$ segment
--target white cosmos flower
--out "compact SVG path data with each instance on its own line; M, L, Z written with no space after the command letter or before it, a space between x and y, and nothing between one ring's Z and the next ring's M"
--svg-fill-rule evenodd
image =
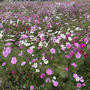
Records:
M30 49L36 48L35 47L35 46L31 46Z
M72 30L69 32L74 33L74 31Z
M39 46L41 46L42 48L43 44L42 41L41 43L40 41Z
M59 43L59 39L58 40L57 38L56 43Z
M77 80L75 81L79 81L79 77L75 78Z
M40 70L38 69L36 69L36 72L40 72Z
M0 33L0 39L2 39L3 35L4 34Z
M45 57L43 55L42 60L45 60Z
M25 46L30 46L30 43L25 43Z
M31 65L31 62L28 63Z
M78 27L76 27L76 31L77 31L81 28Z
M64 46L66 45L61 45L62 48L66 47Z
M72 38L70 37L67 38L69 39L67 40L72 41Z
M34 63L33 66L35 68L37 68L38 64L37 66L37 63Z
M48 32L52 32L52 30L48 30Z
M56 76L53 76L53 79L56 80Z
M34 56L34 54L31 55Z
M65 35L63 34L60 35L62 36L60 37L65 38Z
M70 28L68 28L67 31L70 31Z
M42 65L42 62L39 63Z
M50 62L48 60L44 60L44 63L47 64Z
M71 34L68 32L66 32L66 34Z

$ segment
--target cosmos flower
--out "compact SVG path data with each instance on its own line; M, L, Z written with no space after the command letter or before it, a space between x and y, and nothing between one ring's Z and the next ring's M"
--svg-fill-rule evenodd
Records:
M17 61L16 57L12 57L11 62L12 64L16 64L17 62Z
M3 50L2 54L5 58L6 57L11 53L11 47L7 47Z
M66 48L68 49L71 48L71 45L68 41L66 44Z
M81 55L78 51L75 56L76 56L77 60L78 59L82 56Z
M28 54L32 54L33 53L33 49L28 48L30 49L27 50Z
M53 86L57 87L59 83L56 81L54 81L53 84Z
M42 73L40 76L41 79L45 77L45 73Z
M45 81L46 83L50 83L51 82L50 78L47 77Z
M75 72L73 75L74 78L77 78L78 76Z
M81 83L77 83L77 87L80 88L82 87L82 84Z
M53 48L51 48L50 51L53 55L54 54L56 53L56 50Z
M71 67L72 66L76 68L77 67L76 63L71 63Z
M52 75L53 73L53 71L52 70L48 68L46 71L47 76L48 75Z
M80 48L84 48L86 45L87 44L81 43L80 46Z
M34 90L34 85L31 85L30 88L30 90Z
M26 63L24 60L21 64L21 66L24 66Z
M4 62L3 61L2 66L6 66L6 62Z

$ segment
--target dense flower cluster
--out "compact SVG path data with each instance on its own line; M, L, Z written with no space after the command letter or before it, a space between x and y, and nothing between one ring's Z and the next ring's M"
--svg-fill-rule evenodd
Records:
M80 90L80 89L84 90L88 90L87 87L87 82L88 82L87 78L85 78L84 72L79 73L80 67L84 66L84 64L88 62L88 56L89 58L88 50L90 50L89 37L90 35L87 34L90 27L90 16L88 13L88 7L89 9L88 3L63 2L62 3L52 2L29 2L26 2L22 3L7 3L9 4L4 3L0 8L0 75L0 86L1 90L13 90Z

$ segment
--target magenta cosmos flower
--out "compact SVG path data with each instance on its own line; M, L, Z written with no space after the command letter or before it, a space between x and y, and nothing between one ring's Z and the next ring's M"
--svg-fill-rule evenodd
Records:
M52 75L53 73L54 72L50 69L47 69L46 72L47 75Z
M12 64L16 64L17 62L17 61L16 57L12 57L11 62Z
M31 85L30 88L30 90L34 90L34 85Z
M32 54L33 53L33 49L28 48L30 49L27 50L28 54Z
M56 81L54 81L53 84L53 86L57 87L59 83Z
M53 55L54 54L56 53L56 50L53 48L51 48L50 51Z
M41 79L45 77L45 74L43 72L40 76Z
M87 44L82 44L84 43L80 44L80 48L84 48L86 45Z

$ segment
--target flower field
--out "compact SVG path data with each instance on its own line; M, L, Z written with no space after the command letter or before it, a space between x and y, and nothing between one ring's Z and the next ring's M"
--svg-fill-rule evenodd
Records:
M89 71L90 59L90 13L89 15L90 6L89 2L82 2L78 3L74 2L51 2L53 1L48 2L44 1L46 2L26 2L6 3L0 4L0 90L90 90L90 69Z

